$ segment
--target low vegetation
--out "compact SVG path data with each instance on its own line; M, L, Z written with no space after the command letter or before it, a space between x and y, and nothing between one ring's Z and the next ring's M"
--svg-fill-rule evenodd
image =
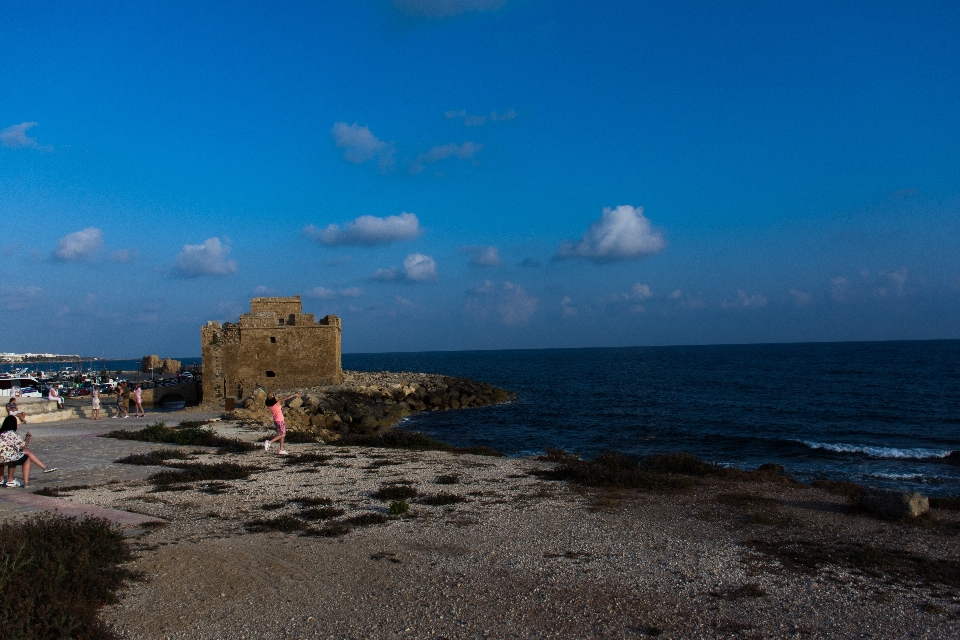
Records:
M192 458L191 454L185 451L177 449L159 449L144 453L132 454L116 460L116 463L133 465L148 466L158 466L163 465L166 460L188 460Z
M156 485L168 485L199 481L217 481L246 479L255 471L260 469L256 467L240 465L233 463L226 462L213 464L193 463L181 463L170 465L172 469L161 471L147 478Z
M506 455L492 448L483 446L471 447L456 447L430 437L422 433L397 429L393 429L382 434L370 435L348 434L335 441L338 446L354 446L421 451L444 451L454 453L502 457Z
M0 524L0 588L5 596L0 601L0 633L6 638L17 638L25 640L70 638L81 639L109 639L115 636L98 620L98 611L105 605L115 602L117 591L136 575L122 565L133 557L121 531L106 520L86 517L78 519L52 514L41 514L25 519L12 520Z
M397 484L383 485L379 490L371 494L376 499L385 501L398 500L404 500L417 497L418 493L416 488L406 484Z
M237 439L230 439L220 436L204 422L196 422L186 421L175 427L168 427L164 422L157 422L142 429L130 431L125 429L115 430L101 436L115 439L180 445L181 446L202 446L219 448L221 453L238 453L256 450L260 445L241 441Z
M459 495L442 492L440 493L423 497L418 501L422 504L430 506L446 506L461 503L468 500L464 497Z

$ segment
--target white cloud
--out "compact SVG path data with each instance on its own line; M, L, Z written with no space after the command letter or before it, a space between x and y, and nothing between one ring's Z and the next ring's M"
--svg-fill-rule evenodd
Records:
M52 151L53 147L49 145L41 145L38 141L27 134L27 131L39 123L34 122L25 122L8 127L0 131L0 144L6 147L15 149L20 148L31 148L43 151Z
M632 298L641 300L649 298L653 296L653 294L649 286L645 284L637 283L632 288L630 294Z
M767 298L761 294L755 294L751 296L747 296L743 290L738 290L737 295L737 300L733 302L724 300L721 305L723 309L745 307L743 308L758 307L765 307L768 303Z
M336 291L320 286L319 286L305 293L305 297L313 299L325 300L334 298L336 295Z
M399 271L396 267L391 267L389 268L382 268L377 270L372 277L373 280L384 282L394 281L398 280L400 276Z
M502 266L503 262L499 255L499 251L497 247L493 246L467 246L459 248L461 252L470 255L470 264L479 267L497 267Z
M355 245L369 246L413 239L419 236L422 232L417 216L412 213L403 212L399 215L380 218L368 215L359 217L343 226L331 224L322 230L310 224L302 231L305 235L326 246Z
M0 308L7 310L23 310L37 305L42 301L43 293L41 288L33 286L0 286Z
M673 300L678 300L682 298L682 293L680 289L676 289L667 296L668 299Z
M661 252L667 245L662 233L653 231L649 219L643 215L643 208L621 205L614 209L604 208L600 220L593 222L584 236L578 241L569 241L561 245L558 249L556 257L560 259L582 258L601 263L641 258Z
M794 289L790 289L789 293L793 297L795 305L798 307L802 307L808 305L812 300L812 296L810 293Z
M252 293L256 297L269 297L278 295L278 291L265 285L259 285L254 288Z
M366 126L361 127L356 123L336 122L331 130L331 134L337 147L344 149L344 160L356 164L360 164L377 158L381 171L387 171L395 165L395 150L393 144L379 140Z
M175 259L175 270L178 276L187 278L211 275L228 275L237 271L237 265L235 261L226 259L230 252L229 243L222 243L219 237L213 237L198 245L185 245Z
M416 159L410 165L410 174L416 174L424 171L425 165L437 162L452 157L464 160L472 159L478 153L483 149L483 144L467 141L460 145L452 144L439 145L432 148L425 153L418 155Z
M844 303L849 301L849 281L844 277L835 277L830 280L830 291L831 298L836 302Z
M879 275L886 277L891 282L895 289L898 296L903 295L905 285L908 279L909 270L905 267L901 267L898 271L890 272L881 271Z
M577 315L578 311L572 304L572 299L568 296L564 296L561 301L562 316L566 318L573 317Z
M409 254L404 260L403 265L404 276L408 280L418 282L433 280L437 277L436 266L436 262L429 256L419 253Z
M338 293L339 296L343 298L356 298L360 297L364 294L361 288L355 287L350 287L340 290Z
M508 326L520 326L528 324L538 307L538 299L525 291L521 286L508 282L504 282L498 285L488 280L469 291L469 298L464 308L465 312L481 320L495 314L501 323Z
M508 0L392 0L393 6L400 12L412 17L435 18L445 18L467 13L488 11L499 9L505 5Z
M59 260L74 262L94 259L103 245L103 233L101 229L94 227L89 227L82 230L68 234L60 239L54 255Z
M121 263L125 263L136 260L140 257L140 253L135 249L120 249L113 252L110 257L110 260Z
M508 111L501 113L493 110L489 116L476 114L469 114L466 110L444 112L447 119L462 118L465 126L470 127L482 126L489 121L494 122L499 122L512 120L516 118L518 114L514 109L509 109Z

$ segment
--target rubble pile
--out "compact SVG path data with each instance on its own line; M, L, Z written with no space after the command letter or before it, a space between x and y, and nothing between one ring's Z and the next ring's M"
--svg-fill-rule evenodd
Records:
M288 401L284 409L288 430L313 433L327 441L332 441L345 434L371 435L387 431L405 417L423 411L438 411L478 407L515 400L515 394L482 382L436 374L345 371L343 384L277 391L276 395L281 398L295 392L302 394ZM268 394L258 387L229 417L233 419L251 421L268 425L272 424L271 414L264 404Z

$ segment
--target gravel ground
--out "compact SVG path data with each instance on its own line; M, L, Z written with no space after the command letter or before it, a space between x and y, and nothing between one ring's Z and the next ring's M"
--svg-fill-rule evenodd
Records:
M121 638L477 638L481 637L848 638L957 638L959 589L903 571L863 570L842 561L809 569L757 549L758 542L776 545L798 540L834 546L852 542L911 552L940 566L958 567L957 512L940 512L918 524L886 522L849 509L842 498L805 485L704 480L693 489L679 492L584 491L530 474L553 466L536 460L314 445L288 445L290 460L260 451L246 454L194 454L197 463L231 462L256 468L248 479L219 482L197 481L159 492L148 479L73 491L68 499L162 517L170 524L138 534L134 541L140 553L132 566L144 575L101 615ZM385 486L415 487L410 512L336 536L330 525L357 516L388 513L388 502L370 495ZM307 530L251 532L251 522L289 516ZM440 493L456 495L465 501L440 507L419 502ZM306 498L329 504L304 505L293 500ZM438 484L442 476L456 476L459 482ZM310 453L330 456L327 460L309 459Z

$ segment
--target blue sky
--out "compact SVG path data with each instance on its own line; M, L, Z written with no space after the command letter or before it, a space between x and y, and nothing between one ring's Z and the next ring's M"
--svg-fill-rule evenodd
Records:
M255 295L303 295L307 312L344 318L344 351L402 351L841 340L960 338L960 6L953 2L783 3L552 2L545 0L331 0L273 5L252 2L6 3L0 31L0 211L7 234L0 244L0 351L58 351L117 357L198 355L201 323L235 320Z

